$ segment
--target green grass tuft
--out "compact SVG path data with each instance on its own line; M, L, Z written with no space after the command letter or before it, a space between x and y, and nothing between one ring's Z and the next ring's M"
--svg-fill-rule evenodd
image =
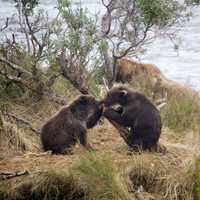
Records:
M99 158L94 154L92 154L87 156L87 158L82 159L78 165L73 169L76 175L80 176L82 180L82 181L86 182L88 186L90 192L89 199L92 200L124 200L128 199L127 193L126 192L121 183L118 171L113 165L110 158L109 157Z

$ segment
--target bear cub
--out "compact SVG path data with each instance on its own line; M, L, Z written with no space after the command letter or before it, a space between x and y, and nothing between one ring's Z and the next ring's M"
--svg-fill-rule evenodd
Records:
M96 125L102 114L103 106L93 97L89 95L81 95L69 105L64 107L47 121L42 128L41 135L41 140L43 148L46 151L51 150L53 154L62 154L69 153L74 145L79 141L84 147L89 149L91 148L87 141L87 129L92 127Z
M161 123L161 119L159 111L157 109L144 94L130 89L124 86L117 86L110 89L102 102L106 108L104 112L104 116L109 120L113 121L124 127L130 128L130 133L128 136L128 145L134 150L150 150L153 148L157 147L157 144L160 137L162 124ZM113 108L111 108L115 105L120 105L117 110Z

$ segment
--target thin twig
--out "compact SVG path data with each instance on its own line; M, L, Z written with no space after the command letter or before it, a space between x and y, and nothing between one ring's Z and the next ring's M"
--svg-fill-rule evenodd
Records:
M9 18L6 18L5 26L0 29L0 32L4 31L8 26L9 24Z

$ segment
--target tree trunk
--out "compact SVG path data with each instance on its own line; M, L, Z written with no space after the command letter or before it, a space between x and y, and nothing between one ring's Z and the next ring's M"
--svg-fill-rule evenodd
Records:
M105 76L107 77L105 77L108 83L108 87L110 88L112 87L113 71L113 67L110 61L109 54L108 56L108 51L106 50L107 51L103 51L102 53L104 60L104 64Z

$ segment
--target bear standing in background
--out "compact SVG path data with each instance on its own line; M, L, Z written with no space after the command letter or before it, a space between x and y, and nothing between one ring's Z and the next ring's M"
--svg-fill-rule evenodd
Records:
M157 144L160 137L161 131L161 119L160 114L156 107L146 98L144 94L138 92L130 89L124 86L113 87L113 88L109 90L105 98L102 102L106 108L105 107L104 115L107 119L115 122L124 127L130 128L130 133L127 137L128 145L135 150L141 150L139 149L145 150L149 149L150 150L155 147L157 147ZM110 107L117 104L121 105L118 110L112 109L114 108Z
M71 148L79 141L85 148L91 148L87 140L87 129L93 127L101 117L103 108L95 98L89 95L81 95L69 105L64 107L57 113L47 121L45 125L42 128L41 136L41 140L43 147L45 151L51 150L55 154L62 154L70 152Z

